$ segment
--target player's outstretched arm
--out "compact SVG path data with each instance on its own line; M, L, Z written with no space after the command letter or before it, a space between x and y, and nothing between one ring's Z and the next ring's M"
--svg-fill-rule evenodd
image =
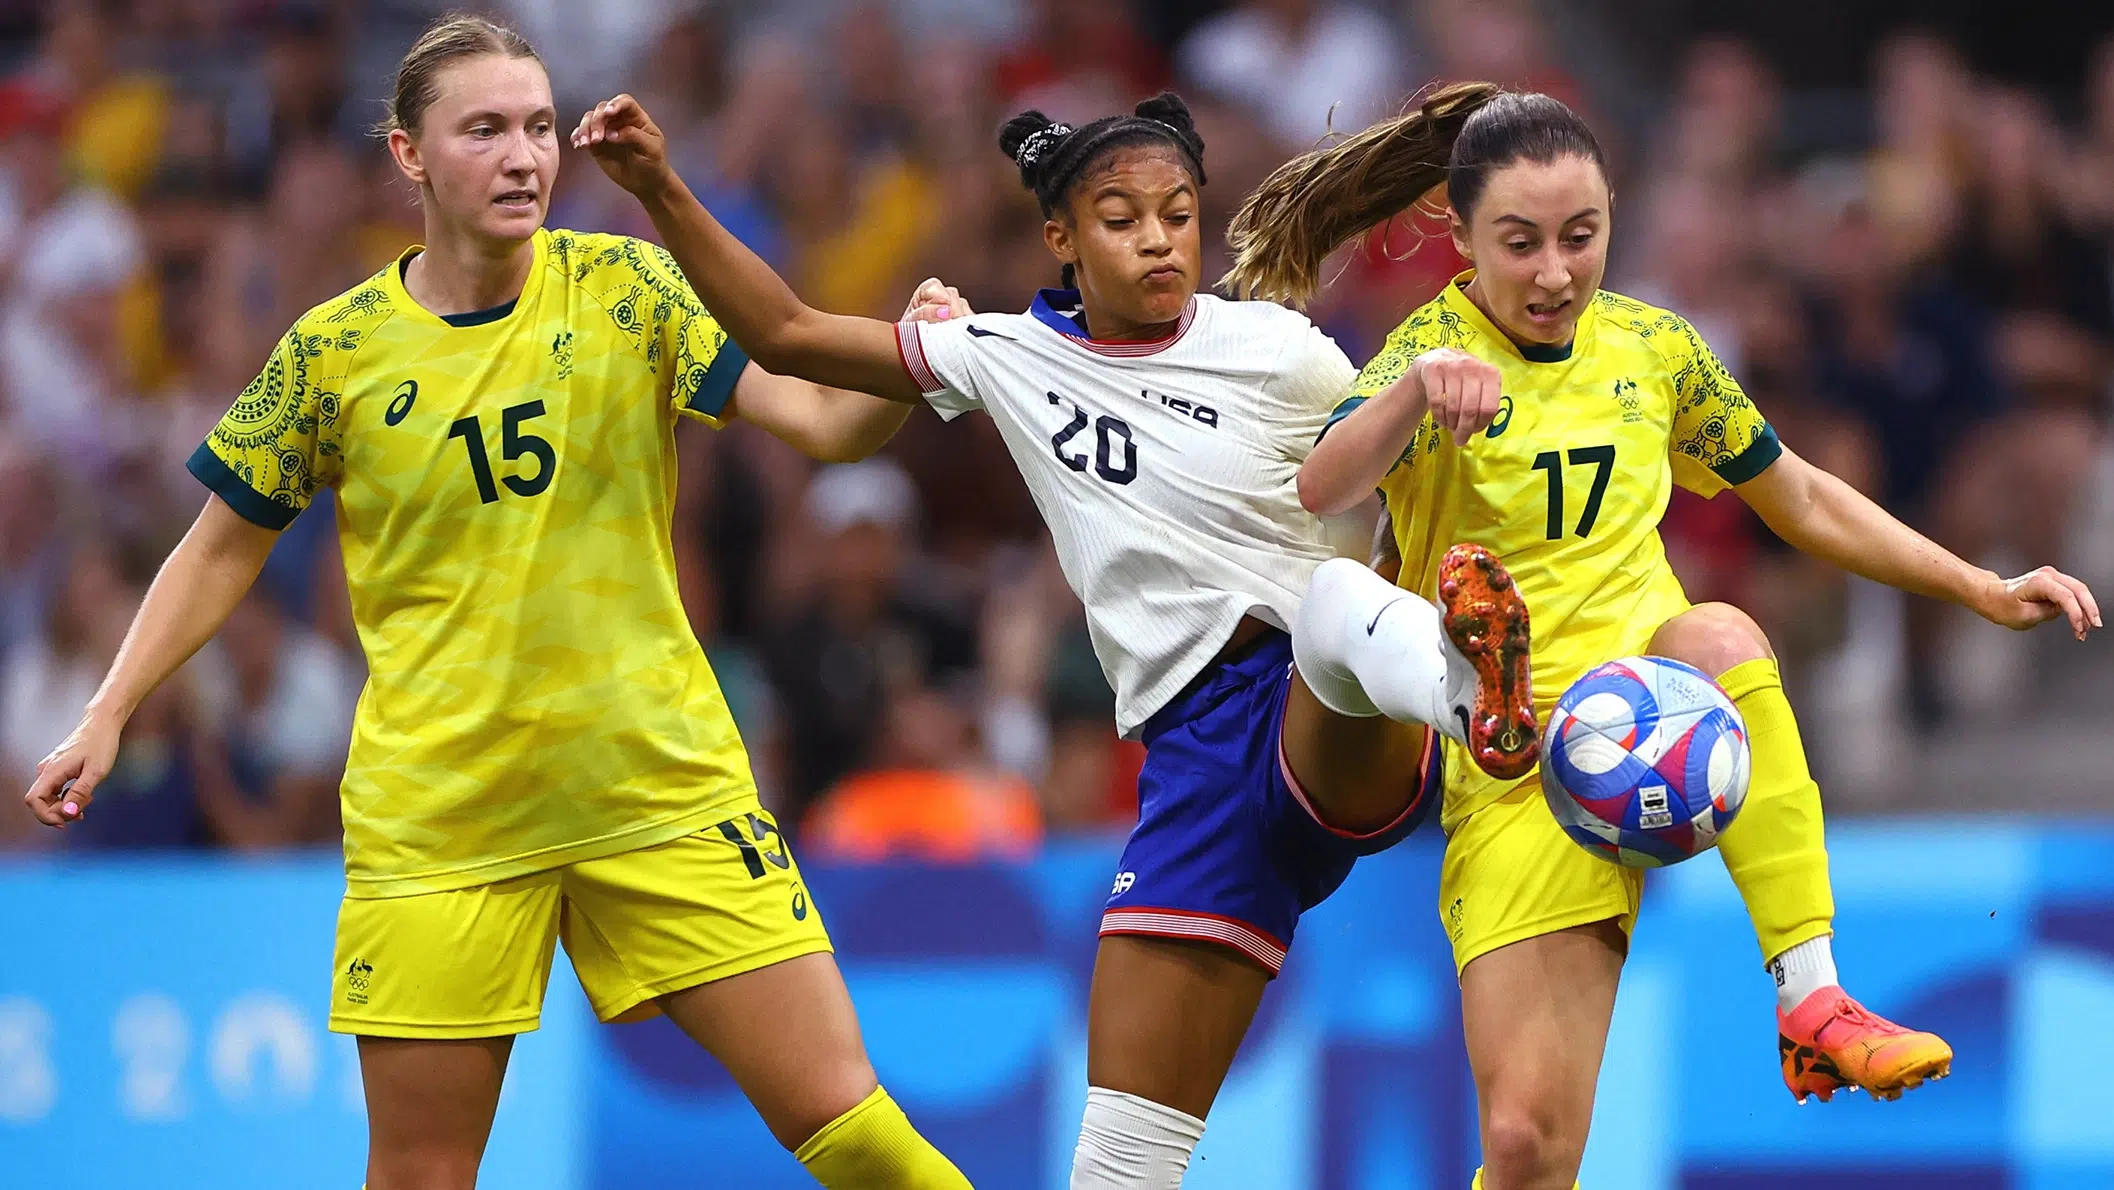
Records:
M41 822L59 829L85 815L97 784L108 774L115 759L122 728L142 700L171 675L217 632L259 573L279 533L245 520L217 496L209 496L206 506L154 579L101 686L84 710L79 725L40 763L25 802Z
M1993 622L2021 631L2058 618L2065 619L2078 640L2102 624L2096 601L2086 584L2047 565L2011 580L1972 565L1907 526L1846 483L1785 449L1780 459L1755 478L1733 488L1777 535L1796 548L1877 582L1962 605Z
M589 151L606 174L639 199L692 288L731 336L764 371L914 404L923 397L901 360L894 325L874 319L828 314L805 305L766 263L724 229L692 194L667 161L664 136L640 104L627 94L590 108L573 134L572 145Z
M1408 447L1427 413L1461 445L1489 425L1498 413L1503 379L1496 366L1454 348L1438 348L1418 354L1401 378L1357 407L1324 434L1300 469L1297 486L1303 507L1323 517L1343 514L1365 499L1386 477Z
M773 374L751 362L733 389L728 414L749 421L812 458L825 462L851 462L865 458L882 448L906 420L913 406L793 377ZM957 291L934 278L921 283L904 312L904 321L942 321L973 312Z

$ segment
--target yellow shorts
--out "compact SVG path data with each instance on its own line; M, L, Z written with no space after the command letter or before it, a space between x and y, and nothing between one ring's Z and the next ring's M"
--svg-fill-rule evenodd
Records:
M1457 972L1482 954L1529 938L1613 918L1628 935L1638 911L1644 873L1597 858L1569 839L1561 830L1545 803L1537 774L1522 781L1496 801L1472 812L1449 834L1443 859L1440 890L1440 914L1453 947Z
M329 1027L334 1032L398 1038L473 1038L513 1034L537 1028L556 944L561 938L592 1007L603 1021L651 1017L655 997L832 947L787 846L770 816L754 800L731 807L727 821L666 843L585 861L484 886L392 898L343 900L338 925Z

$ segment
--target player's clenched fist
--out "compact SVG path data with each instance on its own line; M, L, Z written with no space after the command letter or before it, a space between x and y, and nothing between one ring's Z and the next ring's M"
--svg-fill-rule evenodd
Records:
M927 278L915 291L900 321L936 322L969 315L974 311L955 287L944 284L937 278Z
M1418 355L1412 366L1425 395L1429 413L1438 427L1452 435L1457 446L1465 446L1472 436L1486 428L1499 413L1503 378L1497 366L1455 348L1436 348Z

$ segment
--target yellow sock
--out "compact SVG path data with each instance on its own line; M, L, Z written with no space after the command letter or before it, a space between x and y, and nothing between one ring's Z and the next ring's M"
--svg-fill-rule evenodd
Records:
M918 1134L898 1105L878 1086L866 1099L824 1127L796 1150L794 1155L827 1190L974 1190L969 1182L950 1161Z
M1483 1172L1479 1167L1475 1174L1470 1190L1484 1190ZM1579 1184L1574 1181L1574 1190L1579 1190Z
M1752 762L1750 785L1743 809L1718 843L1723 860L1747 907L1765 963L1796 944L1831 932L1834 912L1819 788L1811 776L1794 713L1784 691L1776 661L1762 658L1735 665L1717 679L1739 709L1747 726Z

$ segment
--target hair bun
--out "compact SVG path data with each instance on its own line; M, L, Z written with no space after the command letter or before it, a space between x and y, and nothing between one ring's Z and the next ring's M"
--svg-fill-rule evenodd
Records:
M1170 90L1139 103L1134 109L1134 115L1138 118L1152 121L1170 130L1187 151L1199 186L1208 182L1203 170L1204 141L1196 129L1190 108L1179 95Z
M999 133L999 148L1010 159L1016 158L1021 147L1029 137L1052 126L1054 122L1044 113L1039 110L1026 110L1006 121Z
M1029 110L1013 117L1001 128L999 140L1000 148L1020 170L1024 181L1032 188L1037 165L1053 148L1074 130L1071 126L1056 122L1039 110Z
M1196 134L1192 113L1186 102L1177 94L1170 90L1138 103L1133 112L1138 117L1156 121L1172 128L1185 139L1194 138Z

